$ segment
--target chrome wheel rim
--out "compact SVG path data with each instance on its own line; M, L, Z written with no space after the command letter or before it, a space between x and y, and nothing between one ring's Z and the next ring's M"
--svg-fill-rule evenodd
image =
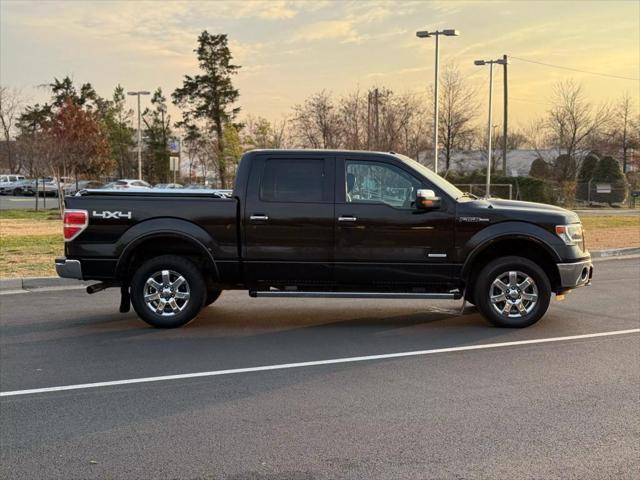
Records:
M510 318L520 318L525 316L531 312L535 307L538 301L538 291L536 283L528 274L518 271L510 271L502 273L495 278L491 285L489 293L492 306L499 315Z
M163 316L174 316L184 310L188 304L190 299L190 288L188 283L184 277L179 273L172 270L162 270L154 273L146 280L144 290L144 300L146 305L153 313Z

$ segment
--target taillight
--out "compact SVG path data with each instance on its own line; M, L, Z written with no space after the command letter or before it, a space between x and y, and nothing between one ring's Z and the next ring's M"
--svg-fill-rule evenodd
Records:
M85 230L88 225L88 211L84 210L65 210L63 218L63 232L64 240L68 242L76 238L81 232Z

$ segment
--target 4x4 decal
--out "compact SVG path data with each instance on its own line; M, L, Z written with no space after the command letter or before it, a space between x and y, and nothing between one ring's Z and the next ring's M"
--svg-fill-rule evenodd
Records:
M106 211L98 212L94 210L91 215L94 217L106 219L116 219L123 218L132 219L132 211L125 212L119 211Z

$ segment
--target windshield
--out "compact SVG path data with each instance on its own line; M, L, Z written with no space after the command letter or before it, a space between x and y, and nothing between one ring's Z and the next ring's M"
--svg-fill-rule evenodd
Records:
M395 156L425 177L432 183L452 198L457 199L465 194L459 189L458 188L423 165L412 159L402 154L395 154Z

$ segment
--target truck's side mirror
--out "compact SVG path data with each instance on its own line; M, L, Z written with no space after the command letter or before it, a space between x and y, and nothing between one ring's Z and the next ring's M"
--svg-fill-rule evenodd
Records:
M441 199L437 196L433 190L429 189L417 189L416 203L416 207L421 210L434 210L440 208L441 204Z

